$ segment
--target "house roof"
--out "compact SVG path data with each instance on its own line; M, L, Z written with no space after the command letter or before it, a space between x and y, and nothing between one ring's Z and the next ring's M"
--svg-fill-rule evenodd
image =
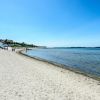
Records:
M1 42L0 43L0 47L5 48L3 47L8 47L8 45Z

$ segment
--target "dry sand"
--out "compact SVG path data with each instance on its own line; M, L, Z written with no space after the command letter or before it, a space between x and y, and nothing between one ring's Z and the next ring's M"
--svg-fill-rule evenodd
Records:
M75 73L68 70L65 70L63 69L50 64L33 59L27 58L29 57L22 56L16 53L9 51L0 50L0 100L100 100L100 82L85 76L78 74Z

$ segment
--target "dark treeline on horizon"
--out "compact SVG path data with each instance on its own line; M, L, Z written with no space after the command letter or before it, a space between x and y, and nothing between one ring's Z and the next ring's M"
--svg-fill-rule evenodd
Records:
M69 48L100 48L100 47L52 47L56 49L57 48L62 48L60 49L64 48L62 49L66 48L64 49Z
M13 41L14 40L6 39L0 39L0 42L4 43L2 44L7 44L8 46L15 47L38 47L38 46L31 44L30 44L23 42L22 43Z

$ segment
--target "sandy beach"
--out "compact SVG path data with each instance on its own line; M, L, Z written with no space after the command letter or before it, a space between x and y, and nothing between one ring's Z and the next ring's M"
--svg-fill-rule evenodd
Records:
M100 100L100 81L97 81L88 77L72 72L68 70L63 69L47 63L33 59L23 56L11 51L1 50L0 48L0 100Z

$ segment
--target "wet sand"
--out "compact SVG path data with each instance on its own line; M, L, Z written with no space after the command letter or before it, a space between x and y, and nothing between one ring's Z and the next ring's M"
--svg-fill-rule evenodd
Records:
M1 50L0 48L0 100L100 100L100 81L97 81L88 77L78 74L68 70L63 69L47 63L33 59L23 56L11 51Z

